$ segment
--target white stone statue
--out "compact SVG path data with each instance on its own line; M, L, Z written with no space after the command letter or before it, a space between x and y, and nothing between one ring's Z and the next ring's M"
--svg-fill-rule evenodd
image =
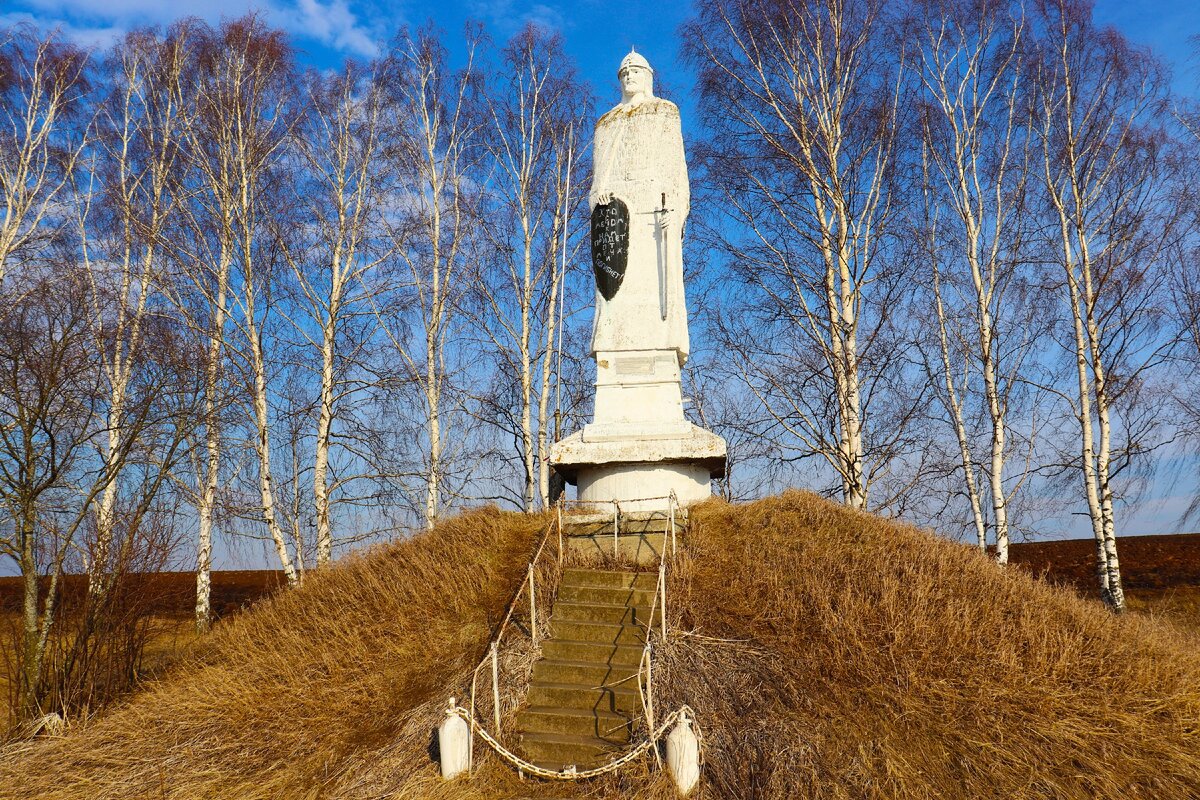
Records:
M686 300L683 281L682 232L691 205L679 110L674 103L653 95L653 69L641 55L632 50L622 61L618 71L622 100L596 123L594 142L594 176L588 203L593 210L618 198L628 209L628 250L626 270L617 291L608 299L598 286L591 348L593 355L610 351L675 350L681 367L689 354Z
M722 438L687 421L681 390L681 369L690 354L681 244L690 198L679 111L673 103L653 96L653 72L644 57L631 51L619 65L622 101L597 122L594 143L594 177L590 194L592 259L597 291L591 353L596 362L595 399L591 423L551 447L550 459L557 473L578 487L579 500L603 503L618 501L623 511L662 511L671 495L684 505L710 496L710 478L723 475L727 448Z

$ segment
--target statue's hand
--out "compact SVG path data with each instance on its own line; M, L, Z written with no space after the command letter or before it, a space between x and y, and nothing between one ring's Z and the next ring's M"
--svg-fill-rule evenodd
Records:
M596 197L596 205L606 205L612 202L613 198L613 194L610 192L601 192Z

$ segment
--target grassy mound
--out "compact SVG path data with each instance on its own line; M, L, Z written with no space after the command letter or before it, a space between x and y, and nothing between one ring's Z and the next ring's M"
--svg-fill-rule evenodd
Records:
M327 572L311 574L301 590L284 593L219 626L201 649L163 679L84 729L62 739L40 741L0 756L0 798L87 798L320 798L366 755L391 747L400 724L421 704L445 705L445 688L482 657L492 629L502 615L547 519L485 510L450 519L435 531L348 561ZM427 765L428 726L422 722L421 767Z
M658 709L686 702L697 711L706 760L701 798L1200 798L1200 643L1181 630L1134 615L1115 619L1098 604L996 565L965 547L801 493L741 506L712 502L694 510L692 530L671 579L670 614L680 635L660 653ZM621 776L574 786L523 781L488 756L473 781L441 782L429 754L440 707L483 653L489 632L519 580L543 519L484 510L447 522L434 532L348 563L223 626L194 659L123 707L65 738L34 743L0 757L0 796L18 798L590 797L671 798L670 784L644 763Z
M685 628L696 631L670 653L670 701L691 703L705 726L709 789L714 797L908 798L1200 798L1200 648L1189 634L1135 615L1114 618L1095 603L1012 570L1004 571L976 552L910 527L852 511L800 492L775 499L740 507L711 504L704 509L680 572L684 586L676 602Z

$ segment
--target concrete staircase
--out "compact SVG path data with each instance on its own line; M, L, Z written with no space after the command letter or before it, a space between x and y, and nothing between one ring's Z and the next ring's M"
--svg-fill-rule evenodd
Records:
M671 540L669 519L665 512L635 512L621 514L615 548L613 532L613 515L597 513L572 516L564 519L563 529L568 549L572 552L595 557L611 557L615 550L619 559L645 565L658 564L664 547L670 553ZM681 533L686 520L686 511L676 510L677 536Z
M517 727L524 756L537 765L557 770L573 764L581 771L605 762L629 743L633 720L642 713L636 676L645 641L643 626L652 623L649 616L658 574L569 568L563 574L551 617L551 637L542 643L542 659L535 665L526 708L518 714Z

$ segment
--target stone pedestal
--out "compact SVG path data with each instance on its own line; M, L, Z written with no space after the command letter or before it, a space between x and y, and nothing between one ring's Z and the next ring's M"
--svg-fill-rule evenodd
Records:
M591 502L619 502L623 511L654 511L666 508L666 498L673 490L680 504L685 506L711 496L710 480L724 475L726 448L724 439L687 421L683 413L678 357L675 350L602 352L596 354L597 371L594 419L583 430L551 446L551 464L568 482L578 486L578 499Z

